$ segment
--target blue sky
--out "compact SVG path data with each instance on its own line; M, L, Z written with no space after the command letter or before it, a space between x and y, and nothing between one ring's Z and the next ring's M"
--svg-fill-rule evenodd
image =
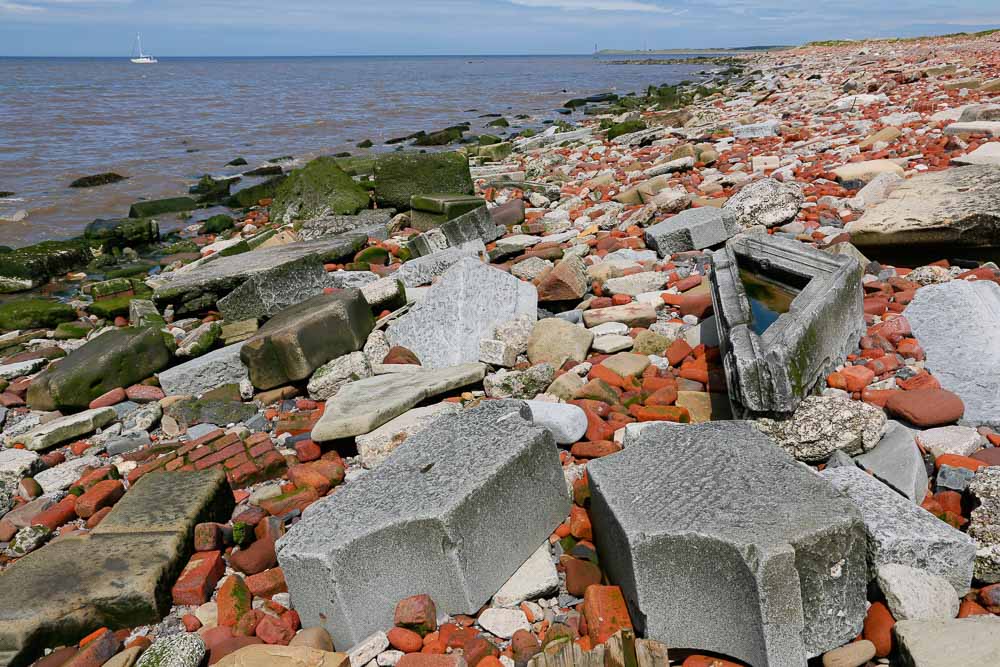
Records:
M0 56L120 56L128 53L136 31L142 31L145 50L161 57L196 55L517 54L588 53L597 44L602 48L676 48L800 43L817 39L936 34L1000 26L1000 0L837 0L828 3L811 0L175 0L0 0Z

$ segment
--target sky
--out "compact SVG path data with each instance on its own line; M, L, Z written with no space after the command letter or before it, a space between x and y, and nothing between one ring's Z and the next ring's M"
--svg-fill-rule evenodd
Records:
M1000 0L836 0L832 3L812 0L215 0L0 0L0 56L128 56L137 31L143 34L144 51L160 57L193 56L523 54L591 53L595 47L622 49L724 47L802 43L819 39L909 36L978 30L1000 26Z

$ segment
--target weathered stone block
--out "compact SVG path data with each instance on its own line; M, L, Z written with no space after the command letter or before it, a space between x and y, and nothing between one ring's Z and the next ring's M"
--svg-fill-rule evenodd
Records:
M725 248L713 253L712 295L730 396L736 414L767 412L788 413L854 349L864 330L861 282L862 269L853 258L821 252L796 241L754 234L743 234L728 241ZM763 300L760 294L749 295L741 274L741 268L801 289L784 313L768 326L761 326L750 296Z
M431 192L473 194L473 187L467 157L459 152L425 153L403 152L383 154L377 157L374 168L376 199L380 207L392 207L402 211L409 210L411 196Z
M36 451L46 449L79 437L89 434L115 420L118 416L112 407L103 407L84 411L80 413L60 417L40 425L17 439L29 450Z
M271 317L282 310L321 293L327 285L326 273L320 260L315 256L308 256L276 268L264 275L255 275L217 302L219 310L227 321L237 321Z
M496 325L522 315L537 316L537 294L533 286L475 259L467 258L461 260L444 274L439 282L432 286L424 299L407 314L391 324L386 332L389 344L402 346L414 352L425 368L439 368L479 360L479 340L491 338Z
M456 247L444 248L408 261L393 275L403 282L405 287L418 287L429 283L435 278L441 275L464 258L477 258L485 253L485 246L481 241L475 240Z
M723 243L743 230L732 211L711 207L684 210L675 216L648 228L645 233L646 246L657 251L660 257L666 258L675 253L706 248Z
M242 342L218 349L174 367L161 372L157 375L161 387L166 395L191 395L198 396L208 391L227 384L238 384L248 377L247 367L241 362L240 353L243 346Z
M307 378L319 367L334 358L361 349L374 325L374 318L368 305L358 290L347 290L337 293L319 295L279 312L250 339L244 343L240 356L249 371L251 382L259 389L267 389Z
M830 485L801 466L743 421L685 426L646 424L621 452L590 462L591 514L599 555L612 583L621 586L638 632L672 646L688 646L724 653L758 666L802 667L807 659L848 641L859 633L865 613L866 570L864 528L858 511Z
M34 410L86 409L91 401L111 390L136 384L167 366L173 358L172 338L155 328L123 328L109 331L94 338L61 360L53 363L32 381L27 394L28 403Z
M408 438L383 465L308 508L303 517L277 544L278 559L304 626L324 625L339 646L350 646L377 630L392 626L395 603L408 596L426 592L445 613L475 613L529 557L569 512L569 501L556 447L548 432L529 423L527 409L504 402L443 417L431 428Z
M895 563L912 566L946 578L955 588L959 595L964 595L969 589L977 546L974 540L910 501L858 468L849 466L825 469L821 474L857 505L861 512L868 535L869 578L874 578L878 565Z

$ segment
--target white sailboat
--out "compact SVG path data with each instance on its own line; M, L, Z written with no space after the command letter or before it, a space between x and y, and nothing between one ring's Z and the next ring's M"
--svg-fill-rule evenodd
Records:
M143 54L141 44L141 36L137 33L136 43L138 56L130 59L132 63L139 64L154 64L158 62L156 58L150 55Z

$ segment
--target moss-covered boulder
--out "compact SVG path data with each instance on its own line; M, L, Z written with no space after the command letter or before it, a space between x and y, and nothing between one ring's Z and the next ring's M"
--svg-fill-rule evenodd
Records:
M48 241L7 252L0 253L0 293L8 293L22 291L36 287L46 282L51 278L84 267L93 256L88 244L82 240Z
M198 203L214 203L223 201L230 196L230 187L241 179L238 176L216 179L207 174L202 176L197 183L189 188L189 194L198 195Z
M510 127L510 123L505 118L501 117L492 121L487 124L487 127L507 128Z
M130 208L129 217L134 218L144 218L169 213L189 211L195 209L198 205L196 201L189 197L176 197L164 199L139 202L134 203Z
M279 186L287 179L287 175L282 175L273 178L261 183L245 188L234 193L227 201L227 205L234 208L247 208L258 205L261 200L273 199L277 192Z
M138 383L166 367L173 358L173 338L154 328L126 328L110 330L92 339L63 359L53 363L33 380L27 392L27 400L32 409L72 411L86 409L91 401L110 390Z
M428 133L416 138L414 142L414 146L443 146L461 140L464 133L469 129L463 125L454 127Z
M69 340L78 339L86 337L93 327L89 322L85 323L82 321L63 322L57 325L54 331L53 338L56 340Z
M401 152L377 156L375 163L376 199L380 207L404 211L410 209L410 198L414 195L432 192L473 194L473 185L467 156L459 152L426 153Z
M217 234L234 227L234 221L232 217L222 214L209 217L203 224L202 231L207 234Z
M46 299L25 299L8 302L0 305L0 331L6 331L18 329L48 328L54 327L63 322L71 321L77 318L75 310L66 304L58 301Z
M635 120L637 121L628 121L613 125L608 129L607 136L608 142L620 136L640 131L646 129L646 124L642 121Z
M101 245L106 251L114 248L144 246L159 241L159 226L155 220L148 218L121 218L119 219L97 219L87 225L84 232L84 238L94 245Z
M126 179L125 177L112 172L98 174L85 176L77 179L70 183L69 188L85 188L96 187L104 185L116 183Z
M286 180L278 187L271 209L271 219L286 222L301 219L307 219L329 214L342 215L353 215L368 207L370 199L367 191L354 181L352 177L339 167L335 158L321 157L310 162L302 169L291 172Z
M499 161L510 155L513 151L513 145L509 142L504 142L480 147L479 155L482 157L492 161Z
M369 138L358 143L357 146L358 148L365 149L371 148L374 144Z
M244 166L248 164L247 160L242 157L236 157L224 166L232 166L230 167L239 166Z

